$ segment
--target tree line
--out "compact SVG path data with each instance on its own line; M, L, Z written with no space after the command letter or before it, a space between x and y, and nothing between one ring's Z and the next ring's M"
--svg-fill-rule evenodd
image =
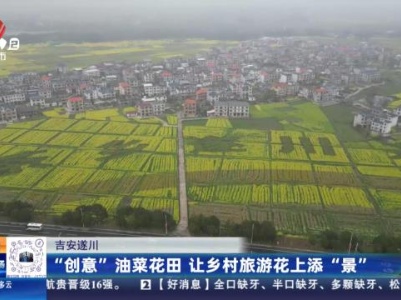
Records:
M130 230L146 230L162 232L168 234L176 229L177 224L173 217L170 213L159 210L147 210L143 208L135 208L128 206L119 207L114 214L110 215L106 208L98 203L91 205L82 205L54 217L54 223L65 226L94 227L103 225L111 220L121 229ZM278 237L278 233L273 223L268 221L259 222L247 220L237 223L228 221L223 223L215 216L194 215L189 220L189 230L192 236L206 236L217 237L222 236L243 237L254 243L274 243ZM326 230L318 233L310 234L309 239L310 244L331 252L348 252L401 253L401 237L382 233L372 239L365 239L348 231ZM30 202L19 201L0 202L0 214L3 218L16 222L30 222L35 220L35 208Z
M255 243L274 242L277 238L277 232L273 224L273 223L267 221L259 222L247 220L240 223L228 222L222 224L218 218L214 216L205 216L201 214L201 215L192 216L189 220L189 230L192 236L211 236L215 237L220 236L243 237Z
M167 233L175 229L177 225L172 215L166 212L159 210L147 210L141 207L135 208L128 206L119 207L114 215L110 216L105 208L99 204L92 205L85 205L77 207L75 210L70 210L65 212L59 217L55 219L56 223L63 225L90 227L102 225L111 218L119 228L127 230L142 230L161 231Z
M103 225L110 220L114 222L119 228L129 230L144 230L159 231L164 233L168 233L176 229L177 224L173 217L170 213L159 210L147 210L143 208L133 208L129 206L119 207L114 215L110 215L106 208L98 203L91 205L83 205L79 206L74 209L68 210L59 215L55 216L52 221L56 224L66 226L87 227L89 228ZM22 201L11 201L9 202L0 202L0 215L2 215L11 221L18 222L32 222L35 218L35 208L31 203Z
M372 239L368 239L360 237L356 234L354 234L349 231L342 231L326 230L316 234L312 234L309 236L309 240L312 245L317 245L326 250L334 252L352 252L361 253L365 252L384 253L401 253L401 236L390 235L383 233L377 236Z
M268 221L259 222L246 220L239 223L227 222L222 224L218 218L214 216L197 215L190 218L189 223L189 229L192 236L233 236L246 238L249 242L256 243L272 243L277 240L278 234L273 223ZM310 244L331 252L356 252L361 253L365 252L382 253L401 253L401 236L394 236L385 234L381 234L375 237L371 240L366 240L348 231L342 231L326 230L321 232L309 235L309 240Z

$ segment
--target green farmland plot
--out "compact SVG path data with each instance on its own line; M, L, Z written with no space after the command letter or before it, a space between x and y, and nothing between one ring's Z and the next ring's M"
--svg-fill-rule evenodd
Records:
M51 221L51 216L60 214L79 205L102 204L112 215L124 197L143 197L154 201L154 205L143 205L148 209L164 208L172 212L177 220L179 215L177 200L171 200L173 204L168 204L165 200L169 198L178 199L177 186L177 128L161 126L160 120L126 120L117 110L107 109L76 116L75 120L47 113L42 120L15 123L0 130L0 196L6 197L5 201L16 199L18 195L20 200L32 202L40 218Z
M332 125L331 114L327 114L327 110L301 100L288 103L260 104L251 106L251 118L245 120L229 119L211 119L206 122L189 121L184 123L184 128L188 197L191 202L190 210L201 211L209 215L215 213L225 220L227 214L214 207L231 205L248 208L250 213L246 218L259 221L268 220L275 222L277 228L283 232L294 234L306 234L310 231L332 228L356 229L357 225L352 219L356 219L365 224L369 219L374 217L380 228L389 228L382 224L378 216L385 194L374 193L368 186L396 189L395 193L401 193L401 167L397 165L399 158L386 151L395 151L394 147L387 147L378 142L362 142L365 138L359 136L348 122L347 127L351 133L336 134L339 123ZM357 230L360 234L369 236L378 232L369 225L366 230ZM401 218L400 210L394 210L392 215ZM389 206L399 204L394 199ZM244 217L240 216L237 221L241 222ZM339 127L344 131L345 125ZM247 144L251 150L247 150Z
M398 196L401 192L401 160L397 145L387 145L363 137L353 138L354 134L338 133L338 128L345 129L346 125L332 120L332 112L306 102L295 100L289 103L259 104L251 107L251 118L240 120L215 118L197 121L184 121L185 166L190 215L196 214L215 215L225 221L240 222L244 220L273 221L280 232L306 236L309 232L327 229L351 229L364 235L370 236L382 230L392 233L397 231L391 224L401 224L401 213ZM32 202L40 216L55 215L84 204L101 203L113 214L120 203L172 212L177 221L179 216L178 148L176 120L174 115L167 116L172 125L164 126L158 118L128 120L116 109L105 109L76 116L72 119L50 114L39 120L12 124L0 130L0 195L10 200L19 199ZM366 224L372 219L378 229L368 226L359 228L357 223Z
M47 72L55 67L58 63L63 62L67 64L69 68L80 68L101 63L105 61L127 61L134 62L149 58L156 62L172 57L180 56L184 57L193 56L201 51L210 49L210 47L219 46L230 47L239 43L235 41L227 41L205 40L190 39L181 41L163 40L145 40L92 43L68 43L56 44L52 43L32 44L26 44L12 56L8 57L4 68L0 70L0 76L7 76L11 73L28 71L43 72Z

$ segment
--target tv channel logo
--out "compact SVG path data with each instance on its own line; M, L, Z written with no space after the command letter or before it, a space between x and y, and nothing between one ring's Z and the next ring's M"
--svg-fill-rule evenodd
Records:
M2 38L5 33L6 29L6 27L3 21L1 19L0 21L0 39Z
M9 39L9 41L8 41L2 37L4 36L6 31L6 27L3 21L1 19L0 21L0 61L4 61L7 59L5 50L10 51L16 51L20 49L20 42L18 38L14 37ZM8 49L7 47L8 44Z

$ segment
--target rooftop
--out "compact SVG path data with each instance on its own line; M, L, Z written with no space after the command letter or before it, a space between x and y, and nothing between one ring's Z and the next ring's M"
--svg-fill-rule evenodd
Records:
M129 83L125 82L121 82L120 84L119 82L119 86L122 88L128 88L129 87Z
M220 106L237 107L239 106L244 107L249 107L249 103L248 102L238 101L233 100L235 101L233 101L229 101L219 102L220 103L216 104L216 106Z
M68 100L68 102L75 103L83 101L83 98L81 97L70 97Z
M138 107L141 108L147 108L152 107L151 103L147 102L142 102L138 104Z
M202 88L196 91L196 93L197 95L202 94L206 94L208 90L204 88Z
M193 105L197 103L196 100L189 98L190 99L186 99L184 102L184 104L189 105Z

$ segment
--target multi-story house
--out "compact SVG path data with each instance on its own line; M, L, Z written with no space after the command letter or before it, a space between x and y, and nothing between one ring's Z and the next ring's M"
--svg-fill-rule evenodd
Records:
M99 77L100 75L100 71L97 67L93 66L90 67L82 71L82 74L87 77Z
M134 79L136 79L136 73L134 69L132 68L124 68L122 71L122 75L123 81L128 82Z
M315 79L315 75L313 71L299 68L296 68L296 72L292 74L292 82L306 83L310 83Z
M46 103L46 99L42 97L41 97L38 95L34 95L29 97L30 105L33 106L45 107Z
M137 115L140 117L145 117L156 116L164 114L165 110L165 103L163 102L150 101L146 102L142 101L137 106Z
M217 91L209 90L207 94L207 101L211 104L213 105L220 100L220 95Z
M71 97L67 99L67 112L70 114L74 114L79 113L84 111L84 99L81 97Z
M144 74L143 75L143 82L148 83L150 83L154 81L154 73L149 72Z
M271 89L276 92L276 95L280 97L289 96L294 96L298 94L299 90L299 85L295 84L281 83L277 83L273 85Z
M137 105L137 116L142 117L148 117L153 116L153 108L151 103L149 102L142 102Z
M137 78L133 78L127 81L128 82L129 82L133 89L134 88L139 88L141 84L140 80L137 79Z
M276 80L280 77L280 75L275 73L269 73L265 71L260 71L258 78L258 81L261 83L271 83Z
M39 92L38 95L43 98L48 99L52 98L52 93L51 89L45 89L41 88L40 90L39 88Z
M98 96L98 99L106 100L107 99L111 99L115 97L115 91L113 89L105 87L100 87L97 92Z
M378 82L381 80L381 75L379 71L375 69L365 69L365 70L361 72L360 76L362 81L367 83Z
M166 108L166 104L164 102L160 102L154 101L156 102L151 102L152 107L154 116L158 116L164 114Z
M300 97L302 97L306 99L312 99L313 95L312 97L312 90L308 88L305 87L301 89L298 95Z
M372 118L370 125L370 129L373 134L379 134L377 135L387 136L390 134L393 127L390 121L389 121L385 119L378 118L374 118L373 120Z
M379 82L381 79L381 75L379 71L377 69L373 68L365 68L363 69L355 68L353 71L356 76L357 81L365 83Z
M125 96L132 96L133 94L133 90L131 86L128 82L120 82L118 88L120 95Z
M51 77L47 76L42 76L41 79L41 87L45 89L51 89L52 85L51 87Z
M314 89L312 92L312 98L314 102L315 103L322 106L332 105L335 104L339 102L339 98L338 97L339 93L337 89L331 88L319 87L321 88Z
M52 90L56 93L66 92L66 82L62 80L58 79L53 79L51 84L52 86Z
M0 124L2 123L6 123L16 121L18 120L17 112L14 106L6 105L0 105Z
M229 87L232 93L236 95L240 98L242 98L243 94L243 90L244 86L243 83L237 82L233 83L231 83L230 82Z
M164 94L167 90L168 89L164 86L154 85L151 83L146 83L142 86L144 87L144 91L145 95L150 96L159 95Z
M244 88L243 86L242 92L240 96L241 98L249 101L253 101L254 98L253 93L253 85L250 83L245 83Z
M90 88L85 90L84 89L83 94L84 98L88 100L96 100L100 97L98 95L98 91L99 90Z
M10 83L12 84L21 85L23 83L24 79L24 74L18 73L13 73L15 74L11 74L8 78Z
M359 126L369 128L372 134L377 134L383 136L389 136L393 127L395 127L398 123L398 115L394 114L387 110L372 109L372 110L357 113L354 117L354 127Z
M204 88L201 88L196 91L196 100L199 101L206 101L207 99L208 90Z
M215 115L216 116L222 117L237 118L248 118L249 116L249 103L240 101L227 101L221 102L221 101L214 105Z
M144 102L165 102L163 103L167 102L167 96L165 95L160 95L162 96L150 97L152 98L148 97L150 98L146 97L143 97L142 100Z
M161 73L161 77L164 82L170 82L172 81L174 77L172 73L169 71L166 70Z
M177 84L175 83L169 85L169 87L170 95L175 96L187 97L191 97L195 94L196 90L196 85L190 83L185 81L183 81Z
M220 72L212 72L211 76L211 80L213 83L216 82L222 82L224 79L224 74Z
M18 103L25 102L26 100L26 95L23 93L11 93L2 96L2 102L7 103Z
M183 105L184 111L184 116L187 117L196 117L197 115L197 101L189 98L185 100Z

